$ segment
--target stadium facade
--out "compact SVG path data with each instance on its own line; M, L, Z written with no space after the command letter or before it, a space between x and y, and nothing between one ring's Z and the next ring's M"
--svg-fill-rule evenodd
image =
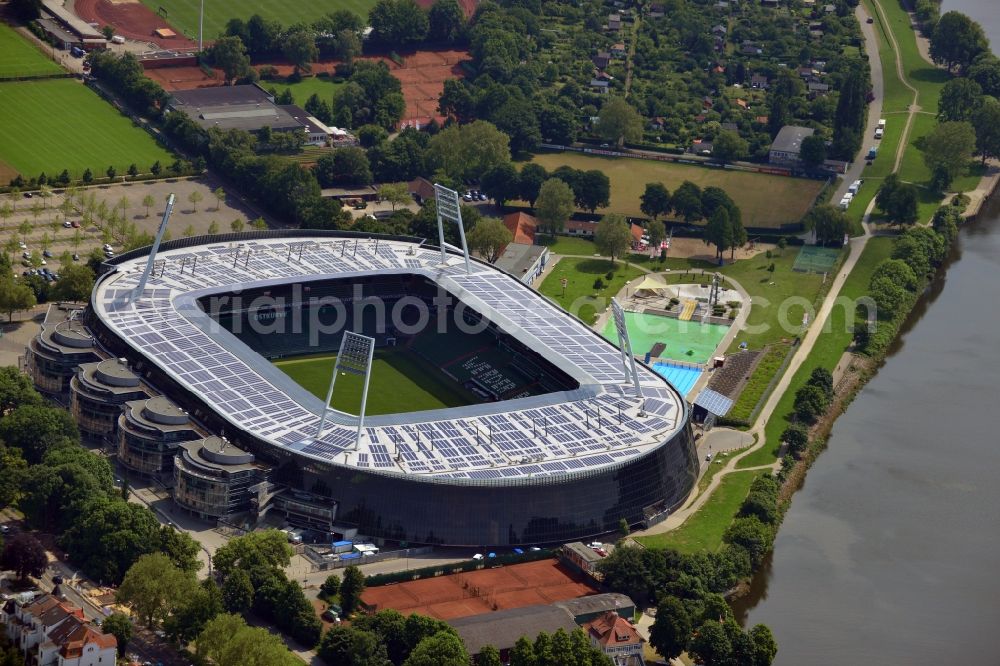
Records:
M170 477L180 506L214 519L244 510L254 519L275 511L294 524L336 531L348 527L377 539L462 546L507 546L564 542L616 531L622 519L637 526L660 520L684 501L696 481L698 465L687 403L669 383L644 365L638 367L639 396L616 347L512 276L475 261L470 272L455 254L442 264L440 251L409 237L353 236L344 232L286 231L204 237L163 243L143 292L135 292L148 258L146 249L115 257L97 283L83 321L102 356L124 359L156 399L130 402L118 425L124 434L160 424L184 437L161 437L160 456L176 456L176 464L160 463L157 473ZM379 348L405 347L448 377L475 399L464 406L368 416L359 434L355 415L332 411L322 432L316 432L324 403L272 365L266 357L335 350L344 329L373 336ZM476 338L442 337L412 329L414 316L376 326L365 316L347 317L338 331L325 326L317 313L375 299L396 312L425 310L479 325ZM233 321L310 319L314 313L313 329L270 331L270 337L240 335ZM271 304L256 310L236 303L268 296ZM305 302L308 293L326 297L319 306Z

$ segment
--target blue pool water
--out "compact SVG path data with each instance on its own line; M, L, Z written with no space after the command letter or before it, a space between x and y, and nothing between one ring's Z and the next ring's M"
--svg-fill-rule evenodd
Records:
M702 374L703 370L696 368L684 367L663 362L657 362L653 364L653 370L668 380L678 391L682 396L686 396Z

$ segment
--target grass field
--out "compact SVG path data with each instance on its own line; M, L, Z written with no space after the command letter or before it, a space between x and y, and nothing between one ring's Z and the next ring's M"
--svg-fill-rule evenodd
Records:
M792 379L765 427L767 444L740 461L738 467L745 468L774 462L781 433L788 424L786 416L792 412L796 392L808 379L815 367L824 367L832 371L853 339L853 309L834 305L828 322L815 322L824 327L812 350ZM882 236L870 239L841 290L840 297L852 302L866 295L871 276L879 263L891 255L894 238Z
M124 174L129 165L135 163L144 171L157 159L167 166L174 158L145 132L82 84L68 79L49 80L0 84L0 160L27 176L36 176L44 171L51 177L68 168L71 176L79 178L88 167L97 175L103 176L109 165L114 165L119 174Z
M449 382L433 368L428 366L412 355L398 351L376 351L373 361L366 413L372 415L418 411L468 405L471 401L456 384ZM306 389L322 400L326 396L336 355L314 355L275 361L274 365ZM363 379L357 375L343 374L337 380L331 405L339 410L355 414L359 413Z
M287 88L291 91L295 104L302 107L314 92L328 104L332 104L333 95L344 83L335 83L326 77L313 76L304 78L299 83L287 83L280 81L262 81L261 85L266 89L274 89L278 94Z
M339 9L348 9L367 21L369 9L375 4L374 0L312 0L289 3L283 0L213 0L205 3L204 34L206 39L213 39L225 31L226 24L231 18L248 19L255 14L278 22L285 28L300 22L310 24L325 15ZM197 38L200 0L143 0L144 4L155 12L161 7L167 11L166 20L176 29L193 38Z
M640 198L648 182L662 182L672 192L686 179L702 187L712 185L723 188L741 208L744 227L775 228L799 222L823 187L822 181L732 171L648 160L611 158L567 152L537 154L531 160L551 171L563 165L586 170L596 169L606 174L611 180L611 206L597 212L615 212L627 215L645 217L640 208Z
M560 260L539 287L539 291L555 301L565 309L590 326L595 322L599 314L610 305L610 300L625 286L625 282L638 277L644 273L633 266L626 267L621 263L614 264L608 259L564 258ZM596 279L601 279L604 284L603 288L594 288ZM613 278L609 281L605 275L610 271L614 271ZM568 281L565 291L560 282L564 278Z
M635 537L646 548L672 548L682 553L715 552L721 545L723 536L748 493L756 472L734 472L725 476L702 507L681 526L669 532L645 537Z
M56 63L47 57L34 45L20 35L6 24L0 23L0 79L15 77L38 76L60 74L65 71Z

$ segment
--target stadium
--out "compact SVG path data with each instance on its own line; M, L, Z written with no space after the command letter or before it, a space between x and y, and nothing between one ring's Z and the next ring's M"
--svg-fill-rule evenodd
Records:
M285 492L313 505L336 526L353 526L363 535L411 543L463 546L508 546L564 542L616 531L623 519L632 526L660 521L686 498L698 474L687 403L667 381L640 363L632 376L618 348L517 279L479 261L467 264L452 247L444 264L440 250L414 238L363 235L329 231L272 231L181 239L162 243L144 285L149 247L112 258L93 291L85 322L102 348L119 357L208 430L269 466L267 480L254 488L253 509L260 514L270 496ZM374 339L374 359L365 377L339 372L330 409L323 403L346 330ZM359 426L359 408L369 380L363 428Z

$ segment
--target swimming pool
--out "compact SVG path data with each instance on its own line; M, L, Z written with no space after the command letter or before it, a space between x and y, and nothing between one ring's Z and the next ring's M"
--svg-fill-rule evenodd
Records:
M702 324L696 321L681 321L675 318L645 313L625 312L626 322L633 352L637 357L642 358L658 342L665 344L666 348L659 356L663 358L702 364L707 363L728 331L728 327L714 324ZM609 318L601 335L617 344L617 335L613 319Z
M686 396L699 379L703 372L700 368L683 366L662 362L657 362L652 365L654 371L668 380L678 391L682 396Z

